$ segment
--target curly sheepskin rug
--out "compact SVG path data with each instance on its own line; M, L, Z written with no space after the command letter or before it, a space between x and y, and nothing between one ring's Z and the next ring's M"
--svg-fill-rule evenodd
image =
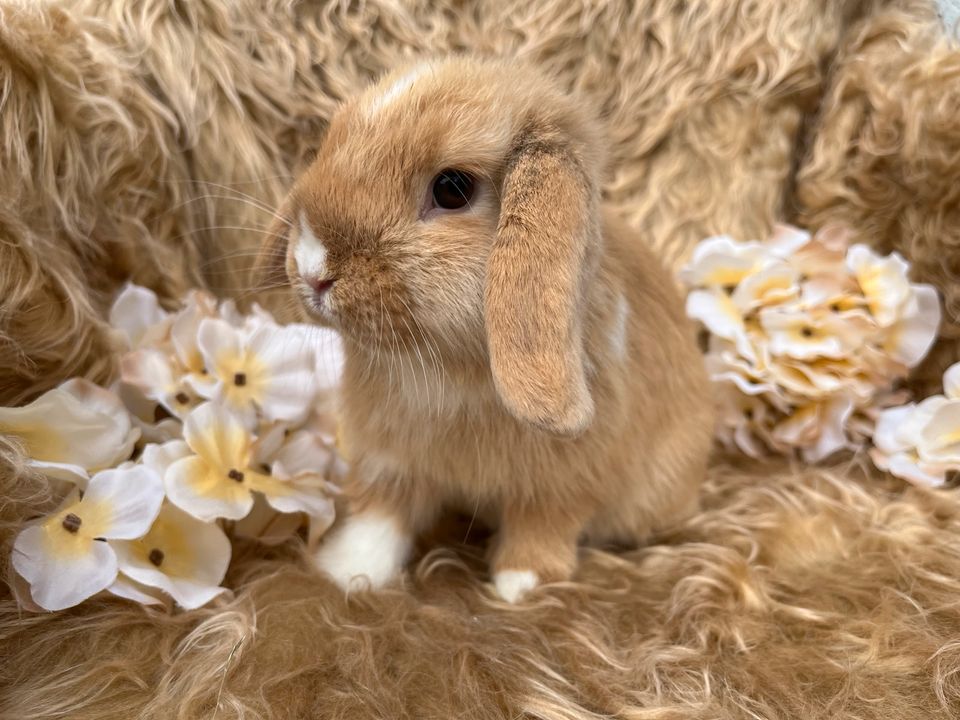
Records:
M947 40L932 7L918 0L577 0L236 0L0 0L0 405L18 404L75 375L106 382L116 370L103 314L117 288L130 277L172 305L192 285L245 300L253 296L248 273L263 230L294 175L308 162L337 103L385 69L413 56L460 51L524 56L581 90L603 113L614 149L606 197L676 267L696 240L713 233L763 238L778 219L812 228L843 220L857 230L857 240L911 259L916 280L935 283L947 301L943 337L912 383L926 392L957 354L960 312L960 51ZM495 599L483 568L483 538L452 521L394 590L345 598L310 567L299 545L237 547L227 581L235 595L200 611L167 614L114 599L92 601L60 614L29 614L0 586L0 717L7 719L451 718L500 719L834 718L928 720L960 715L960 490L921 491L875 473L856 455L825 469L715 458L700 514L651 546L624 554L585 549L576 581L552 585L530 602L511 607ZM7 577L11 542L20 524L50 507L41 482L28 472L16 446L0 438L0 562Z

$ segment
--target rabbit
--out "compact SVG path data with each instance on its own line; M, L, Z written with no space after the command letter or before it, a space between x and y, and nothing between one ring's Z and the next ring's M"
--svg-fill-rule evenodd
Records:
M386 76L341 106L331 120L316 156L284 200L258 260L258 273L292 289L309 320L339 330L345 342L340 421L351 467L345 487L349 510L316 551L316 565L344 589L377 589L398 578L411 554L415 537L430 528L442 510L460 509L497 529L488 552L493 589L505 602L518 602L540 584L570 579L576 569L579 542L635 544L695 513L712 442L712 404L703 359L674 281L656 255L600 201L605 159L599 123L586 103L520 61L458 56L420 61Z

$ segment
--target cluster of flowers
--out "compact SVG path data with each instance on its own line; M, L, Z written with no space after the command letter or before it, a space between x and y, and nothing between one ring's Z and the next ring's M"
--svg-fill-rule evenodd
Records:
M939 299L933 287L908 281L909 265L897 252L883 258L864 245L849 245L847 232L840 228L825 228L814 236L790 226L779 226L766 242L738 242L726 236L711 237L699 243L681 277L690 289L686 312L709 330L706 360L717 394L719 409L718 436L723 443L756 458L770 451L787 455L798 451L806 461L816 462L839 450L861 446L871 435L880 410L903 402L894 385L925 357L936 337L941 315Z
M48 610L64 609L103 591L148 604L168 604L172 600L185 609L199 607L225 591L221 584L232 556L228 534L279 543L304 526L313 544L334 520L333 496L345 466L337 453L333 401L343 359L338 337L331 331L300 325L280 326L260 307L243 316L230 301L219 305L205 293L192 292L180 312L166 313L151 291L129 284L116 299L109 318L124 346L120 380L108 390L81 379L70 380L21 408L0 408L0 431L17 437L35 469L46 476L62 500L57 510L23 529L14 543L12 562L19 579L29 584L29 596L20 588L21 601Z

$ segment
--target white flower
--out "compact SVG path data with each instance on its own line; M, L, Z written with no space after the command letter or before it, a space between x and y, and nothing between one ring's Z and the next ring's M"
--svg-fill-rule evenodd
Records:
M871 313L881 327L888 327L896 321L904 308L912 298L911 286L907 276L909 264L896 252L885 258L879 256L865 245L853 245L847 253L847 265L854 275L865 297Z
M119 568L123 575L144 586L160 589L169 595L184 609L193 609L202 606L227 590L219 585L225 575L231 556L230 542L218 525L198 520L169 503L165 503L149 530L143 537L135 540L110 542L117 556Z
M214 318L218 314L214 300L203 292L195 291L189 294L186 304L178 313L172 324L170 335L175 357L180 374L200 376L204 373L204 361L198 341L200 323L206 318Z
M688 264L681 272L681 277L690 287L731 288L735 286L745 277L766 263L772 255L758 242L744 243L738 242L727 235L708 238L699 243L695 249Z
M936 487L943 484L948 466L926 462L920 458L915 446L919 440L920 432L938 407L948 400L940 396L926 399L921 405L910 404L885 410L881 412L874 429L873 439L874 447L870 451L871 458L878 468L887 471L896 476L917 484Z
M116 395L83 379L73 379L44 394L28 405L16 408L0 408L0 431L17 437L23 444L31 466L48 476L84 485L90 473L116 465L130 457L139 434L123 404Z
M960 465L960 400L947 399L936 404L935 408L920 430L917 445L918 455L923 461L938 464Z
M183 375L167 354L159 350L148 348L142 348L125 355L121 360L121 378L123 383L137 390L150 400L161 405L175 417L181 418L199 403L199 398L190 385L186 383Z
M146 533L159 511L163 498L162 481L151 469L141 466L102 471L91 478L82 500L70 502L40 524L28 527L19 534L14 545L12 560L15 570L30 583L32 597L37 604L48 610L58 610L73 606L111 585L117 576L117 556L106 540L136 539Z
M156 294L146 288L128 283L118 295L109 313L109 321L112 326L121 332L129 348L154 345L165 339L169 331L172 317L160 307Z
M695 290L687 296L686 311L689 317L699 320L715 335L734 343L742 356L749 359L755 359L756 355L749 339L744 318L740 310L729 295L721 289L712 289L708 290Z
M262 493L271 506L282 512L305 512L309 514L323 514L329 502L324 484L314 478L293 477L289 479L279 479L266 474L267 468L254 467L254 440L242 423L225 408L215 403L205 403L190 413L184 422L184 439L194 454L174 461L165 472L165 483L170 501L197 518L206 521L218 518L241 519L252 509L254 491Z
M734 305L744 314L762 306L793 300L799 298L799 273L784 261L776 261L743 279L733 292L731 298Z
M941 319L941 311L939 297L936 290L931 285L915 284L912 288L916 302L891 325L883 342L883 349L894 359L911 368L919 364L927 354L936 339Z
M864 341L865 330L859 323L831 314L825 314L818 317L794 309L766 308L760 312L760 323L767 335L770 354L805 360L821 357L841 358Z
M220 319L206 318L199 325L198 342L211 382L195 388L205 397L222 402L252 428L255 424L257 410L268 421L280 420L293 423L301 422L309 412L316 393L316 358L310 340L299 328L260 324L248 333Z
M960 469L960 362L949 368L944 375L943 384L946 395L931 396L917 404L911 403L882 411L876 422L870 455L877 467L916 484L936 487L944 484L948 471Z

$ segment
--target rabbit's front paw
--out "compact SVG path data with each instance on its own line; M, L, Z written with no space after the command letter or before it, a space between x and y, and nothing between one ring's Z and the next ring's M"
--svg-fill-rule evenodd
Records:
M400 574L409 556L412 545L411 537L395 517L367 512L348 517L340 528L335 528L316 553L315 562L318 568L332 579L338 586L346 591L364 589L378 589L389 583Z

